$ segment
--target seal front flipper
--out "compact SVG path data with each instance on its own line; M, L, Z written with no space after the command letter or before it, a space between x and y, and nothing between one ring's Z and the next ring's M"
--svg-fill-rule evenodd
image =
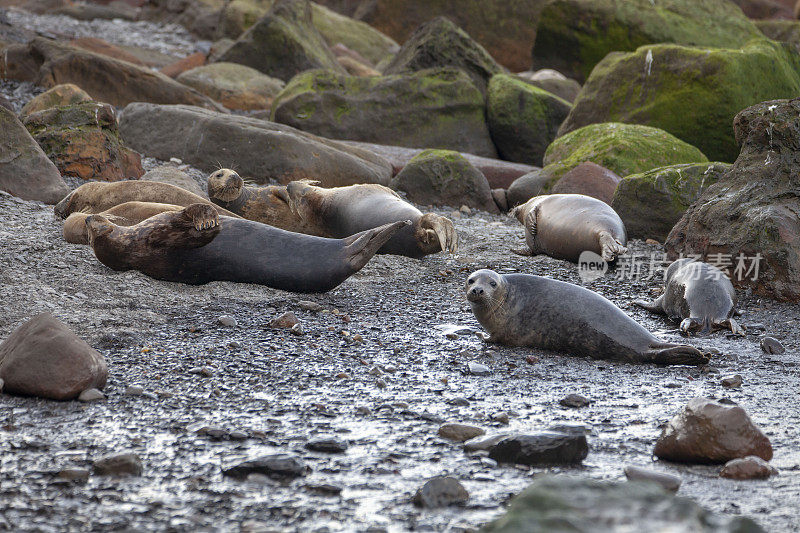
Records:
M145 235L145 242L152 247L188 248L196 248L204 246L213 240L220 231L219 217L215 208L209 204L196 203L178 211L166 213L152 217L133 227L130 229L143 231Z
M642 358L640 362L668 365L704 365L708 363L711 358L710 354L703 352L692 346L667 343L661 343L657 344L652 344L649 349L642 354Z
M607 262L612 262L620 255L626 253L628 249L612 236L610 232L604 230L599 232L598 237L602 258Z
M198 204L200 203L188 206L180 212L185 219L190 220L195 229L198 231L215 227L219 225L219 216L216 210L208 204Z
M346 260L354 271L360 270L390 238L402 228L411 224L411 220L406 220L388 224L350 236L343 240L345 244L345 248Z
M665 315L666 313L663 308L664 295L663 294L651 302L648 302L644 300L634 300L633 304L643 308L651 312L660 314Z
M741 325L734 318L730 318L721 322L720 325L726 329L730 329L733 334L742 336L746 335L745 327Z
M418 220L418 226L423 232L418 238L426 244L438 243L441 251L455 253L458 248L458 237L452 222L448 219L432 213L426 213Z

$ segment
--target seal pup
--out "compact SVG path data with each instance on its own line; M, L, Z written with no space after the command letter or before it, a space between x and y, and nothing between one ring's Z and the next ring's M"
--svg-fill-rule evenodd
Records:
M246 219L219 216L213 205L193 204L178 211L166 212L149 218L133 226L124 227L114 224L101 214L86 217L90 245L99 261L110 268L120 271L135 269L153 278L190 284L201 284L213 281L228 281L259 284L291 292L325 292L334 288L363 267L384 243L409 222L401 221L368 230L343 239L329 239L290 232Z
M111 222L119 226L131 226L151 217L164 212L181 210L182 206L150 202L125 202L100 213ZM65 219L63 227L63 237L67 242L75 244L88 244L88 230L84 220L92 214L81 212L73 212Z
M690 258L675 260L667 269L664 276L664 293L653 301L636 300L635 304L649 311L666 315L671 318L681 320L679 328L685 335L698 330L702 333L708 333L715 329L729 329L735 334L744 335L744 328L731 316L735 314L736 293L730 280L722 270L710 264Z
M458 237L452 222L448 219L433 213L424 214L411 204L403 199L393 190L378 184L361 184L332 188L318 187L312 180L291 181L286 187L291 208L304 223L308 232L315 235L338 238L384 224L402 220L411 220L412 225L399 231L377 253L399 255L416 258L442 251L453 253L458 249Z
M163 203L185 207L197 203L212 205L210 201L179 187L167 183L133 180L113 182L92 182L81 185L61 200L54 208L55 214L64 220L73 212L96 214L106 211L117 205L130 201ZM217 212L221 215L239 218L236 214L215 205Z
M271 225L283 229L300 233L315 234L312 228L306 226L303 221L290 207L288 194L285 186L268 185L264 186L254 186L246 185L243 179L234 171L230 169L220 169L208 175L207 190L210 200L215 204L244 218Z
M478 321L490 334L488 341L514 346L530 346L570 354L635 363L678 364L702 365L708 363L710 356L691 346L668 343L657 338L604 297L580 286L534 275L520 274L501 275L491 270L483 269L470 274L466 283L466 296Z
M577 262L582 252L591 251L601 256L605 261L610 262L627 251L626 245L627 239L624 224L616 212L606 203L595 198L579 194L553 194L537 196L511 210L510 214L518 219L524 226L528 249L511 249L515 253L526 256L543 254L559 259Z

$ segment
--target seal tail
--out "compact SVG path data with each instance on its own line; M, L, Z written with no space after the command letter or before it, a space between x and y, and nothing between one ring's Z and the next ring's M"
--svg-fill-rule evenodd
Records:
M613 237L609 231L600 231L598 235L602 258L607 262L612 262L620 255L626 253L628 249L620 242Z
M705 365L710 361L711 357L710 353L703 352L692 346L667 343L661 344L653 344L644 354L645 358L644 362L667 365Z
M392 223L377 227L351 236L344 239L346 247L345 252L347 256L347 260L354 271L360 270L384 244L402 228L411 224L411 220L405 220Z

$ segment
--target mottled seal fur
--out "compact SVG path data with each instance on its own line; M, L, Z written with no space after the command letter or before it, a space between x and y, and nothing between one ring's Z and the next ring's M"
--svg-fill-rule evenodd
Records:
M425 214L387 187L376 184L362 184L331 188L322 188L309 181L292 181L287 186L290 206L306 227L306 232L316 235L337 238L381 225L401 220L411 220L412 224L396 234L377 252L418 258L441 251L456 252L458 244L458 237L452 222L448 219L433 213Z
M466 296L479 323L491 334L488 341L514 346L530 346L569 354L634 363L678 364L700 365L709 362L709 356L692 346L669 343L658 339L607 299L583 287L539 276L523 274L501 275L491 270L482 269L471 274L466 283Z
M515 249L514 252L523 255L545 254L555 258L576 262L584 251L591 251L601 256L606 261L612 261L627 251L626 245L627 239L624 224L616 212L605 202L588 196L577 194L554 194L537 196L510 211L525 227L527 249Z
M181 210L182 206L150 202L125 202L100 213L111 222L119 226L131 226L151 217L164 212ZM63 236L66 241L75 244L88 244L88 231L84 220L92 214L80 212L73 212L65 219L63 227Z
M704 334L716 328L730 329L735 334L744 334L744 330L732 317L735 312L736 294L730 279L718 267L690 258L684 258L674 262L665 270L664 293L652 302L640 300L633 303L650 311L666 315L671 318L681 320L680 330L685 333L701 330Z
M65 220L72 212L81 212L91 214L98 214L120 204L132 201L162 203L185 207L197 203L212 205L210 201L186 190L170 184L158 182L133 180L113 182L91 182L82 185L70 193L54 207L55 214ZM240 216L223 208L215 206L218 214L233 217Z
M253 221L222 216L210 204L193 204L181 210L159 214L131 227L121 227L110 222L103 215L92 215L86 219L90 244L98 260L112 269L121 271L135 269L153 278L190 284L201 284L213 281L228 281L259 284L293 292L324 292L334 288L363 267L374 254L388 239L409 222L401 221L365 231L343 239L330 239L290 232Z

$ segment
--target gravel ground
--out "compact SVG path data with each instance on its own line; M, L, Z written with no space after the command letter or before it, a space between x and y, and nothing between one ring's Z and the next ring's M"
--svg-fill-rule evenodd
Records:
M421 261L381 255L335 290L323 295L296 295L249 284L215 283L196 287L152 280L136 272L112 272L97 261L88 247L66 244L50 207L1 195L0 260L0 339L37 312L50 311L106 356L109 366L108 401L88 404L0 396L0 442L5 450L2 461L0 528L17 531L117 530L180 531L254 529L301 531L470 530L500 513L509 496L525 487L541 469L501 466L435 436L442 420L476 424L490 432L540 430L557 423L581 423L591 427L590 454L582 467L546 470L619 480L626 464L648 465L661 426L694 396L727 397L743 405L772 440L779 475L767 481L739 482L717 478L717 468L652 463L653 468L678 473L683 479L682 492L717 512L751 515L770 531L793 529L800 500L800 448L798 441L797 307L745 297L743 323L752 327L745 339L729 339L723 332L687 342L721 350L709 368L637 366L574 358L533 350L485 346L471 333L448 339L440 327L449 324L479 328L462 293L467 273L486 266L505 272L529 272L580 283L574 265L544 257L531 259L510 255L508 248L520 244L522 227L509 218L478 213L455 221L463 246L457 256L437 255ZM260 479L239 481L221 476L221 468L243 458L283 451L305 460L312 473L286 483ZM58 484L53 474L68 466L88 467L100 454L134 450L144 461L144 475L132 478L91 477L86 484ZM679 340L673 325L631 306L632 299L651 293L659 281L617 281L608 276L589 285L666 339ZM420 511L409 503L410 496L430 476L449 473L461 480L472 496L466 509ZM333 434L351 444L345 454L331 455L303 450L307 438ZM267 326L271 318L291 309L300 319L306 334L298 336ZM787 354L763 355L758 346L759 322L787 346ZM580 393L595 402L578 411L561 407L557 401L568 393ZM745 377L742 389L722 389L719 377L734 372ZM464 367L473 359L492 368L491 376L469 376ZM508 427L490 420L491 415L503 411L511 415ZM304 311L301 301L320 303L325 312ZM131 384L143 387L145 396L123 395ZM236 327L223 327L217 319L225 315L236 318ZM657 249L635 241L633 251L647 254ZM220 429L214 437L197 431L202 425ZM198 367L208 367L210 378L193 373Z

